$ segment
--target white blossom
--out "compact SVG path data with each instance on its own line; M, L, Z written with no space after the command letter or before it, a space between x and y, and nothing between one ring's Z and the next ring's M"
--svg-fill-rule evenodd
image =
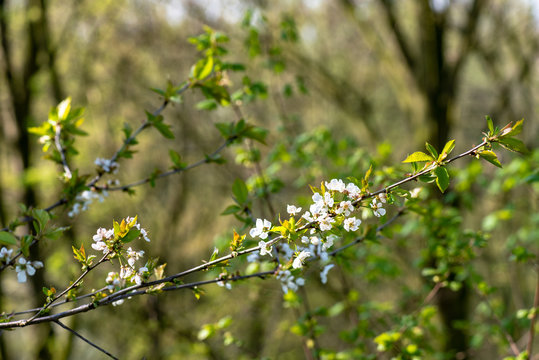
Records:
M126 252L128 264L132 267L134 266L134 263L144 255L144 251L143 250L137 251L132 250L132 249L133 248L129 247Z
M141 267L134 275L131 281L136 283L137 285L141 285L143 280L142 276L143 278L144 273L148 272L148 271L147 267Z
M5 264L10 262L11 260L13 249L7 249L6 247L2 247L0 250L0 262L2 262Z
M303 264L307 257L311 256L311 253L308 251L303 250L297 255L293 262L292 267L296 269L298 268L302 268L303 266Z
M258 236L262 239L266 239L268 236L268 232L270 229L272 224L268 220L262 219L257 219L256 222L256 227L251 229L249 235L254 238Z
M354 217L352 217L344 220L344 229L347 231L356 231L358 230L360 225L361 225L361 220Z
M355 199L356 199L361 195L361 191L359 187L356 185L352 183L348 183L346 187L346 192L347 192L349 197Z
M287 271L281 271L277 274L276 278L281 281L281 285L282 289L285 294L290 290L295 291L297 290L299 286L304 286L305 282L306 281L302 278L294 278L294 277L289 270L285 270Z
M271 252L272 250L272 246L267 247L269 246L268 245L265 241L261 240L258 244L260 248L260 255L262 256L267 255L272 256Z
M328 190L340 192L344 192L345 188L345 186L344 182L340 179L333 179L328 183L329 182L325 182L325 186Z
M287 212L292 216L294 216L300 213L302 209L301 207L297 207L293 205L287 205Z
M352 201L343 201L341 202L340 202L339 206L335 212L338 214L344 214L345 216L349 216L352 211L354 211L354 207L351 202Z
M17 278L19 283L24 283L27 279L27 275L33 276L38 268L42 268L44 264L40 261L35 261L31 262L22 257L20 257L17 264L15 269L17 273Z
M334 242L339 239L338 236L332 234L327 237L325 242L322 243L322 250L325 251L333 246Z
M375 216L380 217L386 214L386 210L382 207L382 203L375 200L370 205L373 210Z
M322 231L328 231L332 229L332 225L331 224L335 222L335 219L326 214L327 215L318 220L320 229Z
M327 277L329 270L335 266L334 264L329 264L324 267L325 268L321 271L320 275L321 281L324 285L325 284L327 283Z

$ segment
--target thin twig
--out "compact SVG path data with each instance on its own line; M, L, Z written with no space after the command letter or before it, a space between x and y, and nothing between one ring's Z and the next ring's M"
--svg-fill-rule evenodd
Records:
M31 321L36 318L41 314L48 308L57 300L67 293L72 289L79 285L79 284L88 273L106 260L108 259L109 253L108 251L103 256L97 263L93 265L88 267L73 283L57 295L54 297L41 308L31 317L26 321Z
M125 140L120 148L113 155L110 160L113 162L117 160L121 152L125 150L128 146L132 145L135 139L142 131L150 126L150 124L146 118L141 125ZM49 212L54 209L58 207L67 203L68 199L63 198L43 209ZM152 113L153 116L157 116L161 114L170 102L165 99L162 104L155 110ZM101 179L104 174L103 172L99 172L86 186L86 187L90 188L94 187L97 182ZM176 93L178 95L184 92L189 89L190 83L186 81L186 84L179 89ZM31 221L32 217L27 216L17 220L19 224L27 223ZM3 227L0 231L9 231L9 227ZM1 270L4 268L0 268L0 272Z
M93 347L100 351L108 356L113 359L118 360L118 358L111 354L110 353L89 340L74 330L65 325L58 320L53 321L61 327L70 332Z
M210 158L218 154L231 143L234 139L231 138L222 143L219 147L206 157L190 165L180 168L176 168L160 174L154 177L148 177L132 183L126 185L116 186L95 186L93 187L100 190L115 191L125 191L133 187L139 186L148 183L153 180L159 179L190 170L204 164L211 162Z
M0 323L0 329L26 326L32 324L55 320L64 317L91 310L100 305L108 304L132 296L146 293L146 290L139 290L164 283L171 282L196 272L208 269L218 264L249 253L260 250L260 246L256 246L244 250L238 251L211 261L207 262L184 271L161 279L128 287L109 295L98 301L80 306L62 313L53 315L36 318L28 322L24 320L2 323ZM420 176L433 170L438 165L434 164L413 175L379 190L375 192L362 195L359 199L354 202L354 205L365 199L376 196L377 194L386 193L397 186L414 180ZM447 164L465 156L474 154L481 147L488 143L485 141L471 149L444 162ZM285 238L281 235L268 241L265 246L270 246ZM295 230L299 232L307 229L313 226L315 222L309 222ZM400 209L396 216L380 227L387 226L399 216ZM204 284L223 280L219 279L207 282L202 282L199 284ZM337 249L340 251L352 245L349 244L342 249ZM358 243L363 240L360 238L354 242ZM191 283L188 287L193 287Z

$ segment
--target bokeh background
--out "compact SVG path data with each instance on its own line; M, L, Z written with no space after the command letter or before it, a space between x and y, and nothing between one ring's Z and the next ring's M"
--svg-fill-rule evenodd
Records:
M95 173L95 157L109 158L121 145L123 124L139 125L148 111L160 106L160 98L150 90L186 80L199 55L187 38L201 34L205 25L229 35L226 60L245 64L246 73L230 73L231 89L241 88L243 75L264 85L259 97L241 107L246 119L269 130L267 145L234 146L225 151L226 165L207 165L136 189L134 196L117 192L72 220L65 215L69 209L55 210L57 224L72 226L63 238L39 244L32 255L46 264L28 284L18 284L12 270L1 274L0 307L5 313L43 304L42 286L64 287L81 272L71 253L71 245L88 247L97 227L111 227L112 220L137 215L153 240L143 250L167 263L166 274L176 273L209 258L215 246L225 253L233 228L240 230L243 225L231 216L220 215L232 202L231 185L237 177L247 182L252 191L254 216L276 220L291 203L307 206L310 195L309 186L334 177L361 176L374 163L376 184L385 184L410 170L399 165L408 153L422 149L426 140L440 150L448 139L457 139L456 153L479 143L489 114L499 126L525 117L524 130L520 137L532 151L526 156L500 151L503 170L468 159L455 163L451 191L442 199L431 184L423 193L426 210L441 211L427 199L443 203L457 223L441 223L462 235L465 228L490 234L487 246L465 261L466 275L453 289L443 288L429 304L422 303L434 286L426 274L428 241L437 237L424 222L434 220L414 214L399 219L383 241L354 248L341 257L326 286L320 283L316 268L306 274L307 284L298 294L300 300L284 299L278 281L257 279L233 285L232 291L211 284L199 300L188 290L134 299L119 307L107 307L71 318L65 323L120 358L173 359L285 359L310 358L309 340L297 327L308 313L317 319L317 346L355 358L391 358L391 353L378 355L374 336L402 324L403 317L431 305L432 320L423 330L424 357L493 359L510 354L507 332L523 349L529 322L514 315L519 309L532 308L537 274L533 265L539 239L537 209L538 103L539 4L531 0L410 0L140 1L90 1L0 0L1 59L0 64L0 223L2 227L17 216L19 202L43 209L61 197L60 168L43 158L37 139L25 130L46 120L49 109L69 95L75 105L86 107L84 128L89 134L78 142L79 155L72 161L81 173ZM119 180L125 184L148 176L153 170L169 168L168 151L173 148L190 164L213 152L220 137L213 124L236 119L230 106L208 111L196 109L203 96L193 90L163 113L176 138L166 141L154 130L141 135L134 160L120 162ZM6 359L95 359L103 355L54 325L41 325L0 334L0 355ZM229 316L232 324L206 340L199 337L199 330ZM86 281L86 289L100 288L112 264ZM487 299L477 294L475 275L497 290ZM529 261L515 261L515 252L525 250ZM263 182L252 158L264 169ZM215 277L213 273L200 275L192 280Z

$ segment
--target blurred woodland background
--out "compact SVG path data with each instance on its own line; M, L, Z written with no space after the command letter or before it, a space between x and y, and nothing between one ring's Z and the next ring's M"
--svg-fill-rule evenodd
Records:
M231 185L237 177L246 181L254 197L253 214L276 221L289 204L308 205L311 193L308 187L333 178L361 177L373 163L376 187L402 178L409 168L400 164L407 154L422 149L426 140L440 150L448 139L456 139L456 154L480 142L488 113L499 126L525 117L522 139L531 151L523 156L501 151L502 169L469 158L451 165L451 189L442 197L431 183L423 185L421 209L408 212L389 227L380 241L361 243L338 256L327 285L320 284L318 269L306 274L306 284L295 296L284 297L278 281L257 279L233 284L232 291L210 284L198 300L190 290L136 298L118 307L106 307L67 319L67 324L120 358L173 359L296 359L300 358L363 359L385 358L490 359L512 355L508 337L523 351L531 320L519 310L532 308L537 279L536 257L539 243L538 185L539 83L537 56L539 52L539 4L530 0L373 0L175 1L109 0L92 1L0 0L0 227L17 217L18 203L44 208L61 197L60 169L43 159L40 144L25 130L46 120L49 109L70 95L75 105L86 107L84 130L90 134L78 141L76 163L80 173L95 173L95 157L110 157L122 143L121 129L125 121L135 127L162 101L151 89L184 82L199 55L187 38L201 34L205 24L228 35L226 59L245 64L246 73L229 73L232 89L252 84L253 100L241 106L244 117L269 131L266 143L227 148L223 165L212 164L135 189L135 195L112 191L107 199L71 220L66 209L56 209L57 223L72 226L64 237L32 247L32 259L42 260L46 265L21 286L9 270L0 275L0 310L7 312L43 305L42 286L64 287L81 272L72 255L71 246L89 245L97 227L110 227L112 220L137 215L153 241L143 250L167 263L166 273L178 272L208 259L215 246L226 254L233 227L239 231L242 226L234 217L220 215L231 201ZM200 109L201 93L187 92L180 103L166 109L164 116L177 138L165 141L155 130L142 135L133 161L122 161L118 177L123 185L170 166L168 151L174 148L188 164L213 151L220 137L213 124L235 118L232 108ZM3 359L95 359L103 355L52 323L0 333L0 354ZM382 353L374 337L391 330L402 332L402 341ZM90 289L102 287L107 268L84 284ZM227 327L214 326L212 336L200 337L201 329L222 319ZM447 284L430 295L437 280L443 277ZM413 342L421 352L405 347ZM218 273L200 275L215 279ZM388 207L389 217L397 208Z

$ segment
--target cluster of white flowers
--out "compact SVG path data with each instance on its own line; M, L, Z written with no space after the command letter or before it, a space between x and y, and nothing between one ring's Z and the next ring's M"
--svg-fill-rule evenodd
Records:
M98 198L99 202L103 202L104 198L108 196L108 192L105 190L99 191L85 190L76 196L74 205L72 209L68 213L69 218L79 214L81 210L82 211L86 211L91 204Z
M296 278L291 274L290 270L286 270L284 271L279 271L277 274L277 279L281 281L281 286L284 293L288 293L289 289L296 292L299 286L303 286L305 284L305 280L304 279L300 277Z
M280 258L285 262L291 261L292 269L299 269L303 267L308 258L318 258L325 265L320 273L321 283L326 283L329 270L334 267L334 264L328 264L329 258L328 251L340 237L333 234L325 234L325 232L331 231L333 227L340 224L345 231L354 232L358 230L363 220L351 215L356 209L358 201L362 195L362 190L353 183L346 183L340 179L333 179L329 182L325 182L321 192L315 192L312 196L313 201L308 210L304 212L301 218L309 223L310 230L301 237L301 244L296 244L293 249L287 243L276 243L272 241L265 241L272 230L272 225L270 221L265 219L257 219L255 227L251 229L249 233L253 238L258 237L263 240L258 242L259 252L250 254L246 259L250 262L259 261L260 257L267 255L272 256L273 245L275 245L277 253L284 255ZM373 198L369 206L375 216L380 217L385 215L386 211L382 206L387 202L386 193L381 193ZM290 289L294 290L305 282L302 278L300 284L294 281L290 272L280 270L278 277L281 281L285 292ZM287 205L287 211L290 216L294 217L300 214L302 208L294 205Z
M143 281L147 279L150 274L147 265L137 268L135 263L144 256L144 250L135 250L129 246L126 250L122 249L118 250L116 246L114 229L99 228L93 238L93 244L91 245L94 250L101 251L106 254L110 251L119 251L120 265L121 263L120 272L109 272L106 279L107 287L110 291L122 288L127 284L132 284L141 285ZM150 241L147 231L132 217L127 217L122 222L140 231L140 237L146 241ZM120 305L123 301L123 299L113 303L113 305Z
M112 229L99 228L93 238L94 243L90 246L95 250L100 251L104 254L108 252L107 240L112 240L114 236L114 230Z
M95 162L94 162L103 172L108 173L116 174L117 173L119 168L119 164L116 162L109 159L100 158L96 158Z

